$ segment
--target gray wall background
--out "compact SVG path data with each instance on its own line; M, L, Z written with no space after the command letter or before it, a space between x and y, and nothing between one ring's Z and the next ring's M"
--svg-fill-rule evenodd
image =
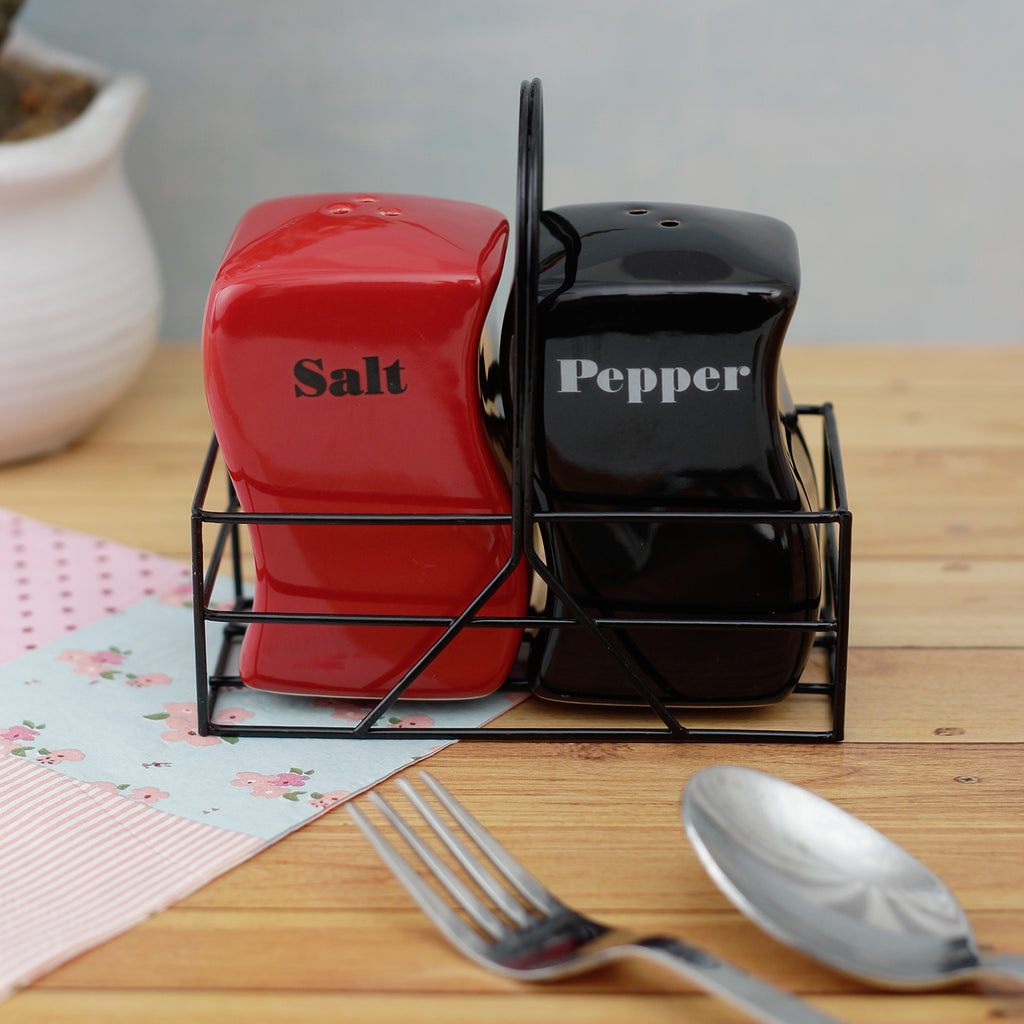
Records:
M128 146L127 167L157 243L165 280L164 338L197 338L207 290L233 226L248 206L275 195L332 190L402 191L468 199L513 212L518 94L521 79L541 76L546 96L546 205L591 200L668 200L743 209L780 217L793 225L801 245L804 287L789 339L838 342L1024 339L1024 58L1024 3L1012 0L597 0L72 0L29 0L19 24L51 43L114 67L139 71L151 82L151 101Z

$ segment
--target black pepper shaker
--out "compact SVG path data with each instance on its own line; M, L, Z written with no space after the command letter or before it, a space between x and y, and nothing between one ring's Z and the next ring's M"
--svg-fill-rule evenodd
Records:
M517 351L515 317L506 316L499 364L507 402L512 402L512 359L531 367L532 502L538 514L539 557L559 586L548 586L546 616L571 618L573 604L594 619L644 621L605 629L605 641L580 624L541 629L530 658L529 681L537 694L562 701L632 704L645 702L624 659L667 704L678 706L740 706L772 703L786 696L801 676L813 639L813 631L750 626L657 626L657 621L797 623L816 619L822 592L817 527L804 522L758 520L755 516L819 510L813 470L780 367L781 346L799 293L799 261L794 233L779 220L758 215L680 204L618 202L566 206L542 212L536 232L536 303L529 338L530 360ZM675 512L752 515L741 520L656 518ZM583 512L599 518L559 521L557 515Z

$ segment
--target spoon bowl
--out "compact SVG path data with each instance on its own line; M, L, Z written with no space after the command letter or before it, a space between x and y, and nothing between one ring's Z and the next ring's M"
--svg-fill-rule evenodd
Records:
M681 813L688 836L705 868L723 893L747 916L776 939L841 972L884 987L914 989L943 987L983 973L999 973L1024 981L1024 957L982 955L962 906L937 876L893 841L836 805L800 787L761 771L721 764L695 773L685 788Z

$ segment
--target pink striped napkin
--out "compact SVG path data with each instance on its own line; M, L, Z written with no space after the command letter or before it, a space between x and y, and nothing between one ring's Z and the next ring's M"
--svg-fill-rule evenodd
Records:
M256 852L264 844L254 837L183 819L64 776L22 758L0 758L0 817L3 839L0 845L0 872L7 910L0 917L0 997L55 967L66 960L138 923Z
M0 510L0 907L0 999L91 946L138 923L346 799L447 744L419 737L402 742L200 737L196 731L194 656L188 568L172 561ZM285 697L242 689L228 690L215 718L318 724L353 714L346 702ZM386 724L398 729L411 720L466 727L483 724L510 707L509 697L499 695L467 702L399 702Z

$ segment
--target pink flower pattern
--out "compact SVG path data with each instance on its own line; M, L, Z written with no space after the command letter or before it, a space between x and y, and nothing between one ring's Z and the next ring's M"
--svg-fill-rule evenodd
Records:
M295 750L323 750L322 754L283 753L291 744L224 736L200 737L192 668L163 642L173 636L190 647L192 585L187 572L176 567L153 574L152 564L141 569L148 598L113 618L102 620L36 651L31 667L20 670L6 716L0 711L0 759L23 757L27 775L57 771L108 801L117 795L135 803L152 805L149 816L167 813L203 821L202 815L222 813L205 821L231 830L251 819L269 836L282 821L290 827L337 806L370 781L361 770L354 780L334 765L332 745L295 744ZM219 687L215 721L218 726L241 726L268 721L275 700L242 687ZM312 721L349 727L373 714L373 699L354 700L299 698L296 702ZM117 573L137 571L111 547L102 553L105 598L89 611L101 612L128 596ZM403 729L433 724L431 706L400 703L381 718L378 726ZM67 626L80 614L70 606L77 572L86 573L85 563L70 558L61 583L47 589L66 597ZM393 769L417 757L405 755L408 744L396 743ZM226 586L225 597L210 595L213 608L235 608ZM73 544L73 537L60 537L60 546ZM14 715L12 708L23 701L25 709ZM428 745L414 742L413 749L423 752ZM127 814L144 810L127 804Z
M233 779L223 777L218 786L229 785L259 799L297 803L314 812L325 812L351 797L349 789L315 790L312 784L313 769L292 768L273 771L235 771ZM74 675L87 677L91 683L114 679L135 690L179 686L182 680L142 664L138 672L131 651L112 645L103 649L66 648L50 657L70 668ZM87 761L86 751L70 745L57 748L38 745L44 725L26 721L0 726L0 755L31 756L37 763L51 767L68 766L69 775L81 778L80 770L69 768L73 763ZM197 704L193 701L171 702L156 705L160 710L142 717L161 724L159 730L153 730L153 738L168 744L178 744L182 750L240 742L238 737L199 734ZM168 788L157 785L140 785L142 778L88 783L98 791L124 797L136 802L156 805L172 798L174 772L147 772L147 779L159 775ZM363 720L373 709L373 701L329 698L310 699L311 707L327 710L332 718L353 723ZM378 725L398 729L425 728L435 725L432 716L421 711L407 713L397 709L379 720ZM212 720L219 725L236 725L255 718L255 712L239 705L218 709ZM184 583L153 598L157 603L178 608L191 605L191 585ZM220 688L221 700L236 691L241 702L248 690L240 686ZM141 767L172 768L171 759L144 762ZM223 790L219 798L211 785L211 804L223 801ZM65 739L76 742L71 733ZM152 757L154 750L142 755Z
M0 732L0 754L10 754L23 757L27 756L28 752L35 749L32 743L40 734L41 730L46 727L41 723L25 720L19 725L10 726Z
M170 794L155 787L141 787L133 790L128 794L131 799L146 803L155 803L160 800L168 798Z
M44 748L40 748L36 761L42 764L49 765L56 765L66 761L71 762L81 761L85 759L85 754L81 751L73 748L69 748L51 751Z
M236 724L254 717L254 713L241 708L228 708L216 713L213 717L213 722L225 725Z
M124 659L124 655L119 651L111 649L94 652L92 657L102 665L119 665L123 663Z
M94 782L89 784L95 789L111 795L123 795L121 787L118 786L111 782Z
M283 787L294 786L304 786L307 780L305 776L294 772L288 772L284 773L279 773L276 779L276 784Z
M19 740L28 741L33 739L39 735L39 730L23 725L19 726L12 726L0 733L0 739L15 741Z
M398 718L393 716L388 719L389 727L398 729L407 728L427 728L433 726L434 722L432 718L425 714L420 713Z
M166 730L159 735L166 742L184 742L189 745L198 747L218 745L221 741L220 737L212 735L201 736L198 730L198 707L193 703L168 703L163 705L164 712L146 716L148 719L162 721Z
M129 673L126 677L125 682L130 686L138 688L161 685L169 685L172 681L170 677L162 673L149 673L141 675L134 675Z
M323 794L317 793L310 794L310 805L320 810L327 810L346 799L351 795L349 791L345 790L335 790Z
M115 649L111 649L103 651L88 651L76 649L66 649L56 658L58 662L71 663L74 667L74 673L110 679L116 674L113 670L113 666L120 665L124 659L124 653Z
M93 788L112 795L124 796L142 803L155 803L160 800L166 799L170 796L169 792L161 790L157 787L137 787L132 790L129 784L117 785L109 781L89 783ZM129 788L132 792L126 792Z
M272 775L264 775L256 772L246 771L236 773L236 779L231 782L232 786L249 789L252 796L273 799L281 797L294 801L298 799L297 789L305 785L309 775L313 774L312 770L302 771L293 768L287 772L282 772Z
M165 720L166 729L161 735L161 739L167 742L185 742L189 745L198 747L218 745L221 741L220 737L213 735L200 735L197 723L194 719L170 716Z
M329 708L333 709L331 717L353 722L360 722L372 709L374 705L361 703L339 698L318 698L313 701L313 706L317 708ZM434 725L434 720L428 715L420 713L400 717L393 715L386 720L387 728L427 728Z
M172 682L171 677L163 673L153 672L141 674L123 673L115 667L123 664L127 655L131 653L115 647L111 647L105 650L89 651L77 649L66 649L56 658L58 662L73 664L75 673L92 676L91 684L96 684L102 679L112 679L118 675L124 674L124 681L127 685L138 688L160 685L167 685Z
M236 772L236 779L231 782L232 786L250 788L252 796L273 799L284 795L286 789L276 784L276 776L266 776L253 772Z

